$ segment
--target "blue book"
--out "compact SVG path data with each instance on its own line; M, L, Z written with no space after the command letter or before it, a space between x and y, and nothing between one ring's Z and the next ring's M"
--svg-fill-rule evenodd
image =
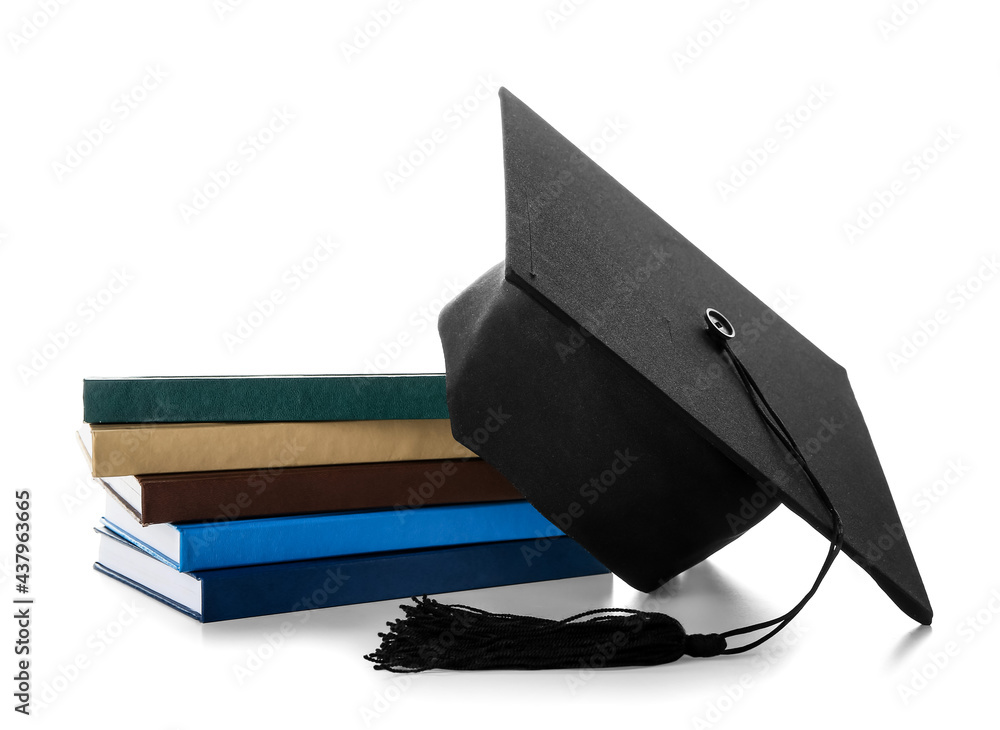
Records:
M97 529L101 536L99 559L94 568L202 622L208 622L464 590L607 573L607 569L569 537L502 542L301 561L183 573L106 529Z
M380 552L559 536L563 534L528 503L519 501L424 507L416 509L339 512L225 521L157 524L143 527L113 494L109 493L103 523L109 530L182 572Z

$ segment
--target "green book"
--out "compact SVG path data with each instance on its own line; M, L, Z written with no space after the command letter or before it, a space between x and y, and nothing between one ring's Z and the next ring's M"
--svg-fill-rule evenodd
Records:
M84 379L84 421L88 423L155 423L379 420L448 418L444 374L394 375L309 375L103 378Z

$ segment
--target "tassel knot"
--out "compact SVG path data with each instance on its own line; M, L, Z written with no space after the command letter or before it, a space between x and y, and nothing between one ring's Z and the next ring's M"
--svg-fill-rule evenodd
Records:
M713 657L721 654L727 649L727 643L725 638L718 634L695 634L687 635L685 641L684 654L694 657Z

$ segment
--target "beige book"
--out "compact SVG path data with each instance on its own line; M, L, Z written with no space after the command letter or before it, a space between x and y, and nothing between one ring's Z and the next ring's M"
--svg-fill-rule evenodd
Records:
M223 423L85 424L78 434L91 463L93 477L104 477L143 474L241 469L278 469L297 466L417 460L470 458L476 455L453 439L449 419L419 419L413 420Z

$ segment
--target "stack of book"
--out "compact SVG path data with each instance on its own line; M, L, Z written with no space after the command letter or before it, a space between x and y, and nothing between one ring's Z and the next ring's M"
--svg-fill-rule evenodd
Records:
M96 569L204 622L608 572L604 567L527 504L508 481L451 436L442 375L393 375L89 379L84 381L84 425L78 433L94 475L108 492Z

